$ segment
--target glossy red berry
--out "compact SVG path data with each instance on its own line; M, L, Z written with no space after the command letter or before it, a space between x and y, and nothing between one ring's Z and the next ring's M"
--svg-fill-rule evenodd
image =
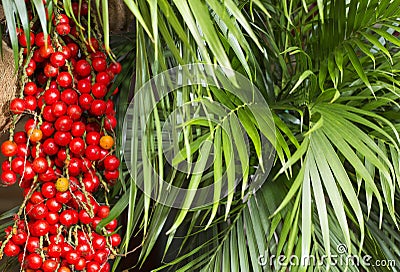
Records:
M71 152L76 155L82 155L84 153L85 147L85 143L83 139L81 138L75 138L70 141L69 146Z
M35 111L37 107L37 99L33 96L25 96L25 104L26 110L33 111Z
M56 30L59 35L64 36L68 35L70 33L71 29L70 25L66 23L61 23L56 26Z
M59 117L65 115L67 112L67 108L68 108L66 103L62 101L56 101L52 106L52 112L55 117Z
M61 100L64 101L67 105L71 105L79 103L78 102L78 96L77 92L72 89L67 89L63 91L61 95Z
M81 108L77 105L70 105L67 109L67 110L66 114L74 121L76 121L80 119L81 117L83 112Z
M59 149L58 144L57 146L56 140L52 138L47 138L43 144L43 150L47 155L51 156L56 155Z
M46 159L42 157L38 157L33 160L32 165L33 170L37 173L42 173L46 172L48 167L48 163Z
M94 115L96 116L100 116L104 114L105 114L106 108L106 104L104 100L97 99L93 101L90 108L90 112Z
M93 69L98 72L104 71L107 67L107 63L105 59L100 57L97 57L93 59L92 62Z
M91 91L91 84L90 80L86 79L82 79L78 81L78 83L77 87L79 92L83 94L84 93L90 93Z
M37 237L43 236L49 233L50 224L45 220L41 219L39 220L33 222L35 223L31 223L29 227L30 231L32 236Z
M86 130L86 127L84 123L80 121L76 122L75 122L72 124L71 133L74 137L82 137Z
M119 74L121 72L122 68L121 64L118 62L114 62L112 63L111 63L109 68L110 68L111 71L115 74Z
M9 257L13 257L18 255L20 252L20 247L13 242L14 241L8 241L4 248L4 254Z
M83 93L79 98L79 104L83 110L88 110L90 109L92 104L94 100L94 98L89 94L87 93Z
M92 87L92 93L95 98L99 99L104 97L107 93L107 89L106 85L105 85L101 83L95 83Z
M20 114L24 112L26 108L25 101L23 99L19 98L15 98L11 101L10 106L10 111L14 114Z
M76 63L75 67L75 71L82 77L86 77L86 76L90 75L91 71L91 67L88 61L84 60L80 60Z
M55 197L57 190L56 192L55 184L51 182L48 182L43 184L41 189L42 195L46 198L51 198Z
M4 142L3 142L1 146L1 151L4 156L9 157L15 156L17 152L17 144L15 142L8 140Z
M72 76L67 72L61 72L57 77L57 82L61 87L66 88L70 87L72 84Z
M32 82L29 82L25 84L24 90L24 94L27 95L35 95L37 92L37 87L36 83Z
M27 255L25 261L28 268L36 270L41 268L42 264L42 258L39 254L35 253L32 253Z
M59 71L58 68L59 67L54 67L53 65L49 64L47 64L44 69L44 73L48 78L52 77L56 77L57 76Z
M25 33L20 33L22 34L18 35L18 40L19 44L23 47L27 47L28 45L28 39L26 37ZM29 34L29 38L30 46L31 47L33 46L35 41L35 37L34 33L30 32Z
M57 119L54 124L56 130L58 131L67 132L65 131L70 131L72 127L73 121L69 116L68 116L65 115L58 118Z
M17 180L17 177L15 173L11 170L5 170L7 171L3 171L1 175L1 181L3 185L9 186L15 184Z
M66 56L61 52L55 52L50 56L50 60L51 64L55 67L61 67L65 65L66 61Z
M65 226L67 227L77 224L79 220L78 212L77 211L72 209L70 209L63 211L60 215L60 223Z
M58 131L54 134L54 139L57 145L62 146L67 146L71 140L72 138L70 132L66 132Z

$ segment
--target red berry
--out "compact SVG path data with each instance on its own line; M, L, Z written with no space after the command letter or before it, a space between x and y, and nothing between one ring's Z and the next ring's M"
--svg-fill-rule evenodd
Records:
M110 237L110 242L112 247L116 247L120 245L121 241L121 236L118 234L112 234Z
M44 184L43 183L41 190L43 196L47 198L51 198L55 197L57 190L56 192L55 184L51 182L49 182Z
M88 132L86 136L86 143L89 145L99 145L100 140L101 136L99 132L93 131L92 132Z
M104 97L107 93L107 89L106 85L105 85L101 83L95 83L92 88L92 93L94 97L99 99Z
M44 119L45 120L49 122L53 122L57 119L56 118L53 114L52 111L52 107L50 106L46 106L43 108L43 112L42 115Z
M60 216L60 223L65 226L68 227L69 227L78 223L79 218L78 216L78 212L75 210L70 209L63 211Z
M60 146L67 146L71 140L72 137L70 133L69 132L65 132L57 131L54 135L54 139L57 145L58 144Z
M66 56L61 52L55 52L50 56L50 60L51 64L55 67L61 67L65 65L66 61Z
M15 132L14 135L14 142L17 144L26 144L27 142L27 137L25 132L21 131L17 132Z
M20 114L24 112L26 107L25 102L23 99L19 98L15 98L11 101L10 106L10 111L15 114Z
M37 173L42 173L46 172L48 167L48 163L46 159L42 157L36 157L32 163L32 166L33 170Z
M47 64L44 69L44 73L48 78L57 76L58 72L59 72L58 67L54 67L53 65L49 64Z
M71 152L76 155L82 155L84 153L85 147L85 143L83 139L81 138L73 138L69 144L69 147Z
M95 52L99 50L99 43L97 39L93 37L92 37L85 43L87 44L87 48L88 52Z
M92 104L94 100L92 96L86 92L79 97L79 104L83 110L88 110L90 109Z
M40 269L42 265L42 258L39 254L35 253L28 254L25 260L27 267L31 269Z
M17 145L16 143L9 140L8 140L4 142L3 143L1 146L1 151L4 156L9 157L15 156L17 152Z
M100 57L95 57L97 58L93 58L92 63L92 65L95 71L99 72L104 71L107 67L107 63L105 59Z
M64 36L68 35L70 33L71 29L70 25L66 23L61 23L56 26L56 30L59 35Z
M77 105L71 105L67 108L67 112L66 114L74 121L76 121L80 119L82 115L83 112L81 108Z
M77 122L75 122L72 124L71 133L74 137L82 137L86 130L86 127L84 123L79 121Z
M24 245L27 240L28 236L26 232L22 231L18 231L18 233L13 235L12 237L12 241L17 245Z
M62 204L58 202L55 198L51 198L47 200L46 203L47 208L52 212L58 213L62 208Z
M67 111L67 107L68 108L66 103L62 101L56 101L52 106L52 112L55 117L59 117L65 115Z
M56 260L48 259L43 262L42 267L43 272L53 272L57 270L58 266L58 262Z
M104 84L106 86L110 83L112 79L109 75L109 74L105 72L101 72L96 75L96 82L99 83Z
M104 168L107 170L112 171L118 169L120 163L119 159L115 156L114 155L110 155L110 156L105 157L104 162Z
M37 34L35 38L35 44L39 47L41 47L45 45L45 44L50 45L51 43L50 37L51 36L47 35L47 39L44 38L44 34L45 33L41 32Z
M106 105L105 101L98 99L97 99L93 101L90 108L90 112L94 115L96 116L100 116L104 114L105 114L106 109Z
M99 272L101 268L100 264L96 262L92 261L91 261L87 263L86 267L86 271L89 272Z
M118 178L119 176L119 172L118 170L114 170L110 171L109 170L105 170L104 173L105 178L108 180L114 180Z
M34 223L33 224L31 230L33 236L42 236L46 235L49 231L49 224L47 221L43 220L38 220ZM47 216L47 213L46 214Z
M24 169L25 162L25 158L17 157L11 161L11 167L12 171L13 171L18 174L22 174L22 173ZM3 169L3 171L5 171L9 170L9 168L7 169Z
M50 45L44 45L39 48L39 54L42 58L46 59L49 58L52 53L54 53L54 48Z
M36 63L40 63L44 61L45 59L42 57L41 56L39 50L35 50L33 54L32 61L33 59ZM33 67L29 67L27 68L31 68Z
M58 192L56 193L56 197L55 197L57 201L58 202L62 204L66 204L71 198L72 197L70 192L68 191L64 192Z
M88 213L89 212L86 212L83 208L79 213L79 221L83 224L90 224L92 221L92 219Z
M13 257L18 255L20 252L20 247L13 242L14 241L8 241L4 248L4 254L9 257Z
M71 51L69 47L67 46L62 46L62 50L61 52L64 56L65 59L68 60L71 58Z
M56 121L54 126L57 131L61 131L63 132L70 131L72 127L73 122L71 118L68 116L60 116Z
M78 85L77 87L79 92L82 93L90 93L91 91L91 84L90 80L86 79L82 79L78 81Z
M47 252L49 256L50 257L55 258L59 258L61 256L62 252L62 248L60 243L52 243L48 246L48 250Z
M47 89L44 94L44 100L47 105L51 105L55 103L60 100L60 96L61 96L60 92L57 89L53 88L49 88L51 89Z
M40 128L42 132L44 137L49 137L53 134L55 130L53 124L49 122L45 121L46 122L43 122Z
M94 238L92 240L92 245L95 250L98 250L105 249L106 245L106 238L104 236L100 235L94 235Z
M27 241L26 245L27 249L28 252L32 253L36 252L39 248L40 246L40 242L39 238L30 236Z
M121 64L118 62L114 62L112 63L111 63L109 68L110 68L111 71L115 74L119 74L121 72L122 68Z
M82 163L80 159L76 158L72 158L69 162L68 167L69 174L74 177L74 176L78 176L81 173L82 169Z
M21 33L23 34L18 35L18 40L19 44L23 47L27 47L28 43L25 33ZM30 37L29 41L30 43L30 47L32 47L35 41L35 35L31 32L29 33Z
M67 89L63 91L61 95L61 100L65 102L66 104L70 105L77 104L78 102L78 96L77 92L72 89Z
M117 124L117 121L115 117L111 115L107 115L104 119L104 128L109 131L111 131L115 129Z
M47 206L43 203L39 203L39 204L34 205L31 210L30 210L28 214L31 218L36 219L41 219L45 218L48 212L48 210Z
M79 51L79 48L77 44L75 43L70 43L66 45L68 46L67 47L69 48L71 57L74 58L76 57Z
M59 216L58 212L54 212L50 211L50 213L49 211L46 217L46 221L51 225L53 225L59 222Z
M55 139L51 138L47 138L43 144L43 150L47 155L51 156L56 155L59 149Z
M28 95L30 96L25 96L25 102L26 110L35 111L37 107L37 99L33 96Z
M37 92L37 85L33 82L29 82L25 84L24 90L24 94L27 95L35 95Z
M91 71L91 67L88 61L84 60L79 60L76 64L74 68L75 68L75 70L81 77L85 77L90 75Z
M13 171L9 170L5 171L3 171L1 175L1 181L3 185L9 186L15 184L17 180L17 176L16 175Z
M97 250L95 254L94 253L94 258L93 260L101 264L104 264L108 259L109 255L109 251L106 249L102 248L102 249Z
M110 212L110 208L108 206L104 205L100 206L97 212L97 216L103 219L108 217Z
M70 87L72 84L72 76L67 72L61 72L57 77L57 82L61 87L66 88Z

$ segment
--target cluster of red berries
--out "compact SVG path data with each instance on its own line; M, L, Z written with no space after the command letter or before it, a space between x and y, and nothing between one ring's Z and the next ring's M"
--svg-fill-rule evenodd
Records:
M114 132L116 121L113 101L105 98L110 95L110 88L115 76L121 72L121 65L108 59L94 35L89 39L77 33L75 22L58 8L52 16L53 28L47 37L34 25L30 34L30 52L26 48L28 44L26 35L21 31L19 35L19 44L24 48L22 74L22 89L21 96L11 101L10 110L16 115L25 113L32 117L25 123L25 131L11 132L10 139L1 145L1 153L10 159L3 162L1 179L2 185L11 185L19 181L19 186L24 189L25 200L14 220L14 225L6 229L6 240L1 244L0 253L10 257L17 257L24 271L63 272L78 271L95 272L106 272L110 270L109 260L116 252L115 248L121 243L121 237L116 232L118 224L116 218L96 233L96 228L101 220L109 217L110 207L106 204L99 204L95 197L99 189L114 185L118 178L120 161L113 153L115 149ZM76 17L80 16L83 20L87 14L87 4L74 3L73 8Z

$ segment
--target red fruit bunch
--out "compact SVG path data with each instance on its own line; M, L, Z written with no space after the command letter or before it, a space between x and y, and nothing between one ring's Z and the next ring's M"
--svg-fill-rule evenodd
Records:
M108 218L110 210L107 200L98 190L108 192L108 187L115 184L119 177L119 160L115 153L115 141L114 130L116 126L116 120L113 101L108 98L117 93L110 90L115 76L121 72L121 64L112 62L103 49L96 33L78 33L76 24L62 9L54 5L51 19L52 27L47 38L42 31L39 23L33 23L29 37L29 41L23 31L19 32L19 45L24 48L22 64L20 71L21 96L11 101L10 109L15 115L26 114L32 117L26 122L24 131L11 131L10 139L2 143L0 152L9 159L2 163L1 183L7 187L17 182L24 191L24 201L14 219L14 225L6 229L6 237L0 248L0 256L17 257L24 271L60 272L79 271L93 272L106 272L110 270L109 260L117 253L116 248L122 242L117 230L118 223L116 219L110 220L102 229L96 228L101 221ZM76 18L81 17L83 24L87 21L88 5L83 1L80 7L76 1L72 7ZM105 204L98 203L97 195L101 195ZM26 49L30 43L30 50Z

